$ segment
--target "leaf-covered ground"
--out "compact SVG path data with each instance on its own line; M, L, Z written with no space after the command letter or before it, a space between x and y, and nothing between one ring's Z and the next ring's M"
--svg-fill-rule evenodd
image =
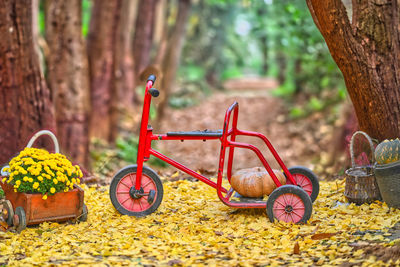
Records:
M12 231L0 232L0 265L67 265L84 264L104 266L125 265L143 265L170 266L175 265L266 266L279 266L286 264L295 266L306 265L341 265L385 265L371 253L366 254L366 248L377 242L382 250L386 245L397 249L397 240L390 240L388 230L400 220L400 210L390 209L385 204L378 202L368 205L345 205L343 181L329 182L321 182L321 193L314 205L314 212L308 225L293 225L278 223L270 223L264 211L248 210L237 210L227 207L219 201L214 189L200 182L180 180L164 183L164 199L159 209L151 215L140 219L121 215L112 207L108 194L108 187L85 187L85 201L89 209L89 217L87 222L79 223L44 223L36 227L29 227L18 235Z

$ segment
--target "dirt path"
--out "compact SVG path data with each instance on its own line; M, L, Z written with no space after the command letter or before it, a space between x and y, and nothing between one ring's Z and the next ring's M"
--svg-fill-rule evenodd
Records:
M256 90L250 91L237 90L216 93L198 105L184 109L167 109L166 118L162 123L160 132L202 130L208 129L213 130L222 128L226 109L236 100L239 104L239 114L238 125L239 129L259 132L267 136L287 166L302 165L313 168L312 159L318 159L325 150L331 134L333 126L329 125L322 114L315 114L310 118L292 121L288 119L287 112L282 99L272 97L269 90ZM185 164L192 169L213 172L217 171L220 146L220 141L187 141L183 142L177 141L158 142L157 148L173 158ZM257 166L261 164L254 152L243 149L236 149L234 169ZM278 167L262 141L253 138L241 137L238 141L251 143L261 149L274 169Z

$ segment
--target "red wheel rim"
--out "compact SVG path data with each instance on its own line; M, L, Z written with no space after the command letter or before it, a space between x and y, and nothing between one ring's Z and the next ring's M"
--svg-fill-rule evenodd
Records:
M288 193L278 196L273 205L273 212L275 217L280 221L296 223L300 221L303 217L305 213L305 207L304 203L301 198L297 195Z
M150 208L154 203L148 204L148 196L144 196L138 199L130 197L129 191L132 186L134 186L136 179L136 173L130 173L123 177L119 182L116 189L116 196L118 201L122 207L131 212L141 212L146 210ZM144 190L144 194L148 194L150 190L154 190L156 192L155 199L157 198L157 190L155 182L150 178L144 174L142 174L141 184L141 188Z
M292 174L293 179L296 181L297 185L301 187L309 196L311 196L313 188L313 186L311 180L306 176L302 174ZM290 184L291 184L290 180L287 180L289 185Z

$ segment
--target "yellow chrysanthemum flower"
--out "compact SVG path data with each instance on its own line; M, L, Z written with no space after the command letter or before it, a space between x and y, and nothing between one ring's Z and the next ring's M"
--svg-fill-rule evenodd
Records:
M46 188L47 192L52 194L57 193L56 184L62 184L60 191L62 190L67 192L72 189L74 184L78 184L81 182L79 178L83 176L82 172L78 165L73 165L64 155L51 153L43 149L31 148L25 148L19 155L13 158L10 162L10 167L7 169L10 174L8 178L4 178L2 181L6 183L14 183L15 189L21 192L28 192L33 190L37 192L39 189L44 190L41 184L46 184ZM28 182L23 187L19 186L24 182ZM43 199L47 198L46 194Z
M39 187L39 183L37 182L35 182L32 187L34 188L32 189L37 189Z
M43 195L42 199L45 200L47 199L47 195Z

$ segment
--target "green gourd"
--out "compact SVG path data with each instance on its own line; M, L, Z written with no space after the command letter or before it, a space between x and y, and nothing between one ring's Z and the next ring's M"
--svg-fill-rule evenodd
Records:
M400 141L397 137L395 140L385 140L378 145L375 150L375 158L377 163L380 164L386 164L394 162L400 160Z

